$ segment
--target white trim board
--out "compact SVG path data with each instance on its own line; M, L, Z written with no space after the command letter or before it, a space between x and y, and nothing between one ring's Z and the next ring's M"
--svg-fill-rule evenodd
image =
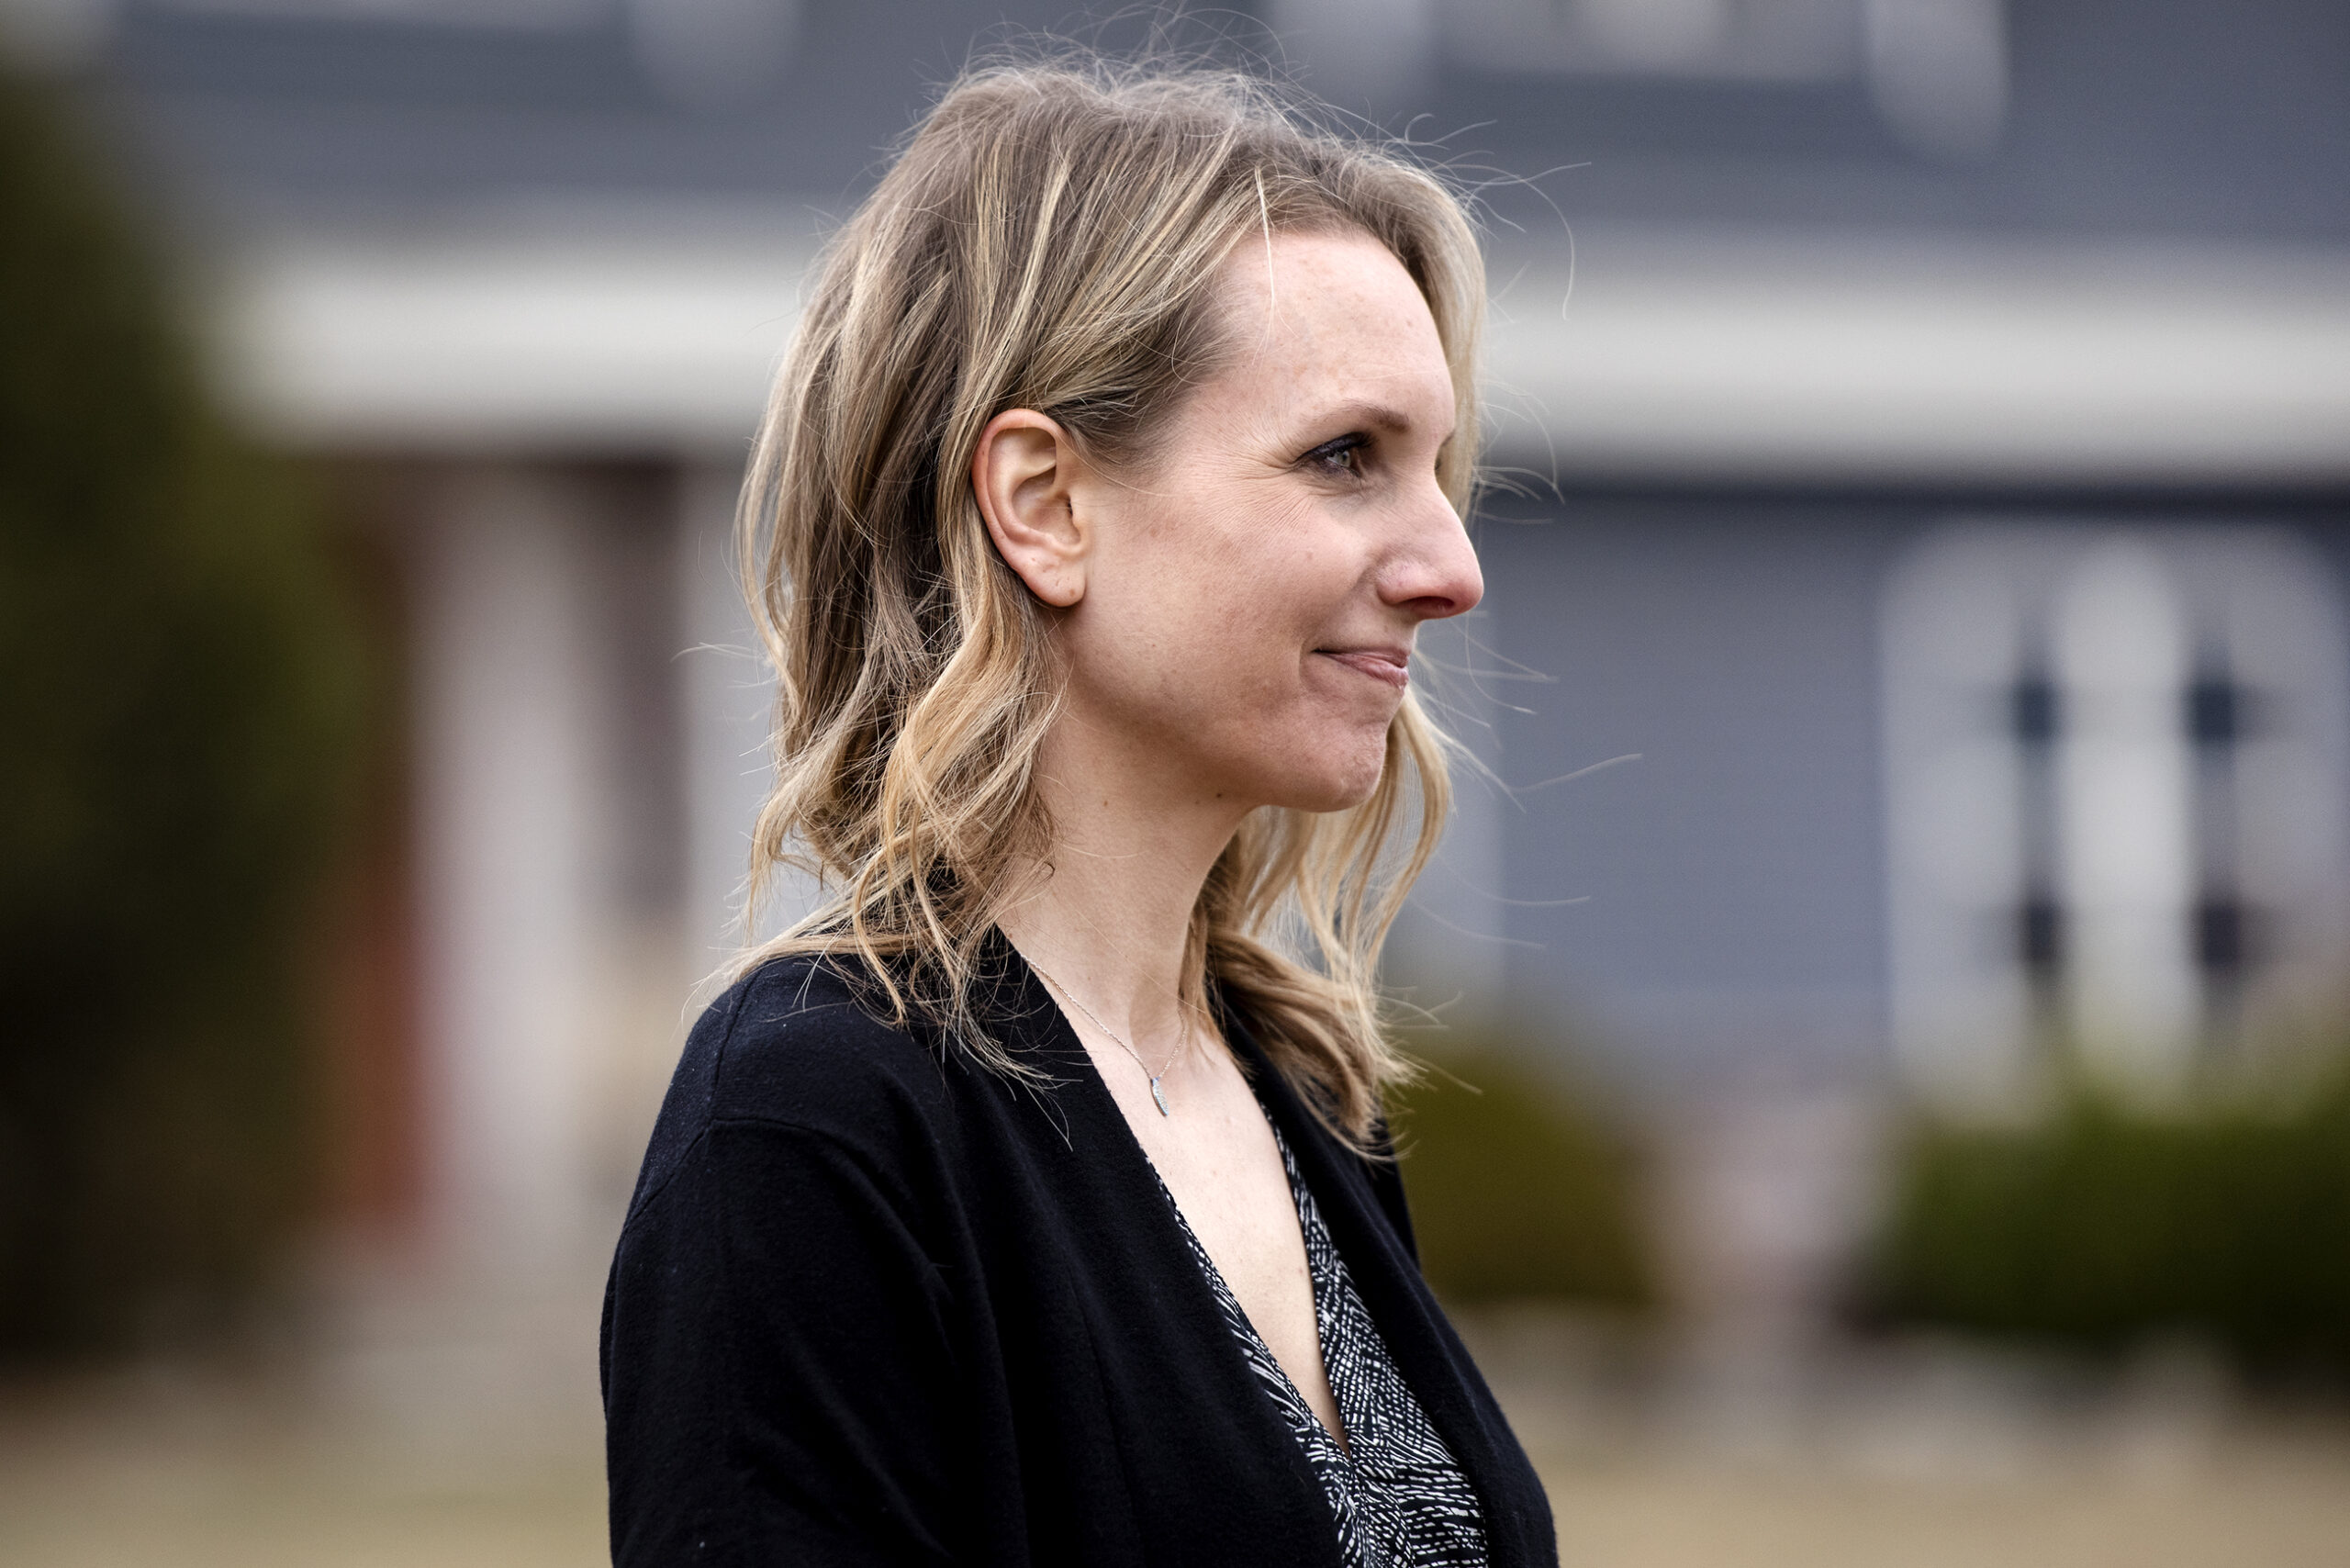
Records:
M305 447L484 453L663 449L740 453L747 447L778 359L797 319L805 247L755 239L558 239L493 234L419 241L295 240L252 253L234 276L219 334L235 396L266 433Z
M1832 237L1732 239L1654 236L1589 243L1571 289L1562 270L1539 267L1497 283L1488 376L1500 445L1538 468L1554 454L1561 472L1744 477L2137 482L2217 480L2322 482L2350 478L2350 258L2131 246L2065 249L1958 242L1930 248Z
M1830 235L1746 237L1654 234L1587 240L1570 290L1563 245L1522 272L1497 263L1488 375L1497 451L1510 463L1566 476L2106 482L2350 481L2350 254L2296 257L2259 252L1877 242ZM605 240L494 232L394 241L297 237L247 253L221 321L234 387L263 430L305 447L484 451L647 449L741 452L796 315L805 244L681 229Z

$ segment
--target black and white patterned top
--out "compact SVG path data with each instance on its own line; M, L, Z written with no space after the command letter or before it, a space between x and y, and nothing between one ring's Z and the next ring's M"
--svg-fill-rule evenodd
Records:
M1305 1244L1325 1368L1348 1442L1343 1448L1315 1416L1249 1320L1169 1192L1169 1203L1252 1371L1304 1448L1336 1518L1346 1568L1484 1568L1487 1559L1479 1503L1458 1463L1409 1388L1360 1296L1288 1147L1276 1133Z

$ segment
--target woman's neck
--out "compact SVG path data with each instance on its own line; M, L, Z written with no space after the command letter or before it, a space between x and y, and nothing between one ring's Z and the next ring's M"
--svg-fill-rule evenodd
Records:
M1041 749L1035 777L1055 829L1047 863L1031 869L1025 894L1000 914L999 924L1014 946L1102 1025L1131 1042L1177 1043L1182 1036L1185 958L1192 914L1203 885L1248 810L1208 792L1170 790L1142 748L1102 744L1101 732L1064 715Z

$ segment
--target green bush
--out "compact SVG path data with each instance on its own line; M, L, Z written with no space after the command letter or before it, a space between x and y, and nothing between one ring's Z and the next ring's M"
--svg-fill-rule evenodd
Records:
M1445 1054L1424 1081L1398 1099L1394 1123L1425 1272L1438 1294L1458 1304L1516 1298L1554 1298L1629 1308L1646 1307L1653 1298L1653 1275L1638 1215L1632 1163L1623 1144L1561 1087L1494 1050L1458 1050Z
M2227 1104L2156 1114L2087 1090L2076 1092L2043 1123L2015 1130L1924 1125L1911 1137L1897 1173L1889 1222L1876 1253L1870 1294L1874 1310L1888 1318L2110 1348L2157 1331L2198 1334L2231 1350L2251 1366L2350 1369L2350 1075L2282 1107Z
M44 1354L122 1343L166 1314L221 1301L262 1274L297 1216L306 1193L302 950L353 734L361 666L314 511L287 474L238 441L208 404L159 265L47 94L0 75L0 1355Z

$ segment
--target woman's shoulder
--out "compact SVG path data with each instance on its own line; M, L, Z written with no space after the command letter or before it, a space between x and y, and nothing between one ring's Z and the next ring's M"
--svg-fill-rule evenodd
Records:
M655 1128L639 1192L639 1203L697 1143L719 1126L761 1126L799 1131L865 1148L885 1148L909 1137L931 1138L947 1108L942 1058L913 1029L887 1023L860 997L861 988L825 958L796 955L766 960L741 977L706 1007L688 1037Z
M679 1078L693 1077L708 1084L710 1114L720 1118L798 1122L822 1119L839 1109L863 1105L877 1094L934 1096L941 1084L941 1057L923 1031L882 1018L869 989L833 959L812 955L795 955L766 960L741 977L704 1012L680 1060Z

